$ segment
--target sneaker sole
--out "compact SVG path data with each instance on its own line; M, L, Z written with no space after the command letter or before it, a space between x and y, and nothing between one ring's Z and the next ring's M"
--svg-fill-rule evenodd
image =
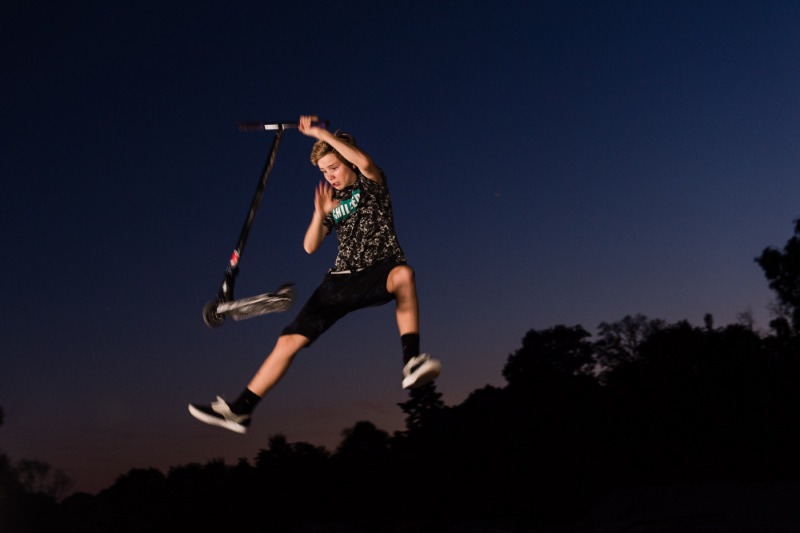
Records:
M248 431L246 427L238 423L222 419L215 417L197 409L193 405L189 404L189 411L191 415L200 421L210 425L221 427L240 434L244 434Z
M408 389L420 387L435 380L440 375L441 369L441 364L433 360L428 360L420 366L418 370L405 378L402 383L402 389Z

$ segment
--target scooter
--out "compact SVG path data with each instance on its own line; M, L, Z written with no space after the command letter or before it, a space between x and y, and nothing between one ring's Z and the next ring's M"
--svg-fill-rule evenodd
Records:
M287 283L280 286L276 291L236 300L233 295L235 282L239 271L239 263L252 225L263 195L264 190L273 167L284 132L288 129L298 128L298 123L289 122L277 123L253 122L241 122L238 129L245 132L262 131L276 131L271 147L236 246L233 251L227 265L222 283L218 291L216 299L209 301L203 308L203 320L208 327L215 328L222 326L227 316L236 321L274 312L284 312L292 307L295 292L293 283ZM322 121L314 125L328 128L328 121Z

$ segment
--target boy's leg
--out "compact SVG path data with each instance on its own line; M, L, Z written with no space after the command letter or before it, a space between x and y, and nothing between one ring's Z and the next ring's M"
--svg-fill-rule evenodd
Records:
M402 265L392 269L388 275L386 285L387 291L395 296L396 304L396 313L398 329L401 336L410 333L419 333L419 310L414 271L410 266Z
M208 424L218 426L239 433L245 433L250 425L251 413L262 397L281 379L288 369L294 357L298 351L309 344L309 338L299 334L286 334L279 337L274 348L236 401L230 404L220 397L209 405L189 404L189 411L197 419Z
M273 387L274 387L287 371L295 355L303 348L309 344L309 339L303 335L297 334L286 334L279 337L272 351L264 361L259 369L248 384L247 388L261 398Z
M395 296L397 324L403 346L403 357L404 365L402 386L407 389L421 386L437 378L441 371L441 363L424 353L418 353L419 341L419 310L414 271L409 265L401 265L392 269L387 278L386 289ZM412 346L417 350L408 350Z

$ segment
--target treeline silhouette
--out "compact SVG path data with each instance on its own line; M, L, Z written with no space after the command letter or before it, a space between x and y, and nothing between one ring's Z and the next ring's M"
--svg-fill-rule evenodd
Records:
M784 249L767 248L756 259L776 296L769 333L756 331L749 315L742 312L737 323L717 328L709 314L701 327L682 321L670 323L638 314L598 326L596 338L579 325L528 331L501 371L507 385L476 390L459 405L445 406L434 384L409 392L408 400L397 405L405 415L406 428L391 435L365 420L344 431L335 451L301 442L289 443L283 435L273 436L252 460L230 465L219 459L172 467L165 474L155 469L132 469L96 495L80 493L57 499L67 482L36 460L14 465L0 453L0 532L43 532L57 531L106 532L205 531L252 527L267 531L454 531L471 524L484 530L533 531L574 523L604 495L619 488L717 481L781 482L800 479L798 412L800 394L800 218Z

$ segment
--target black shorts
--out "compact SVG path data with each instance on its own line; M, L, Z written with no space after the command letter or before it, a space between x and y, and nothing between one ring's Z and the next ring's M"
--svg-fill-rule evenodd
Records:
M379 263L361 270L342 273L328 271L321 284L310 297L293 321L283 329L282 334L301 334L309 339L309 345L341 318L353 311L368 307L384 305L396 298L385 289L388 276L392 269L407 263L389 261Z

